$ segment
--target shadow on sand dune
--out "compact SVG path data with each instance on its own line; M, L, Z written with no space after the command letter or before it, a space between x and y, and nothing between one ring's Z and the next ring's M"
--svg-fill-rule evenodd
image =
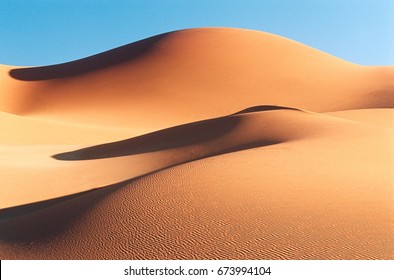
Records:
M63 197L35 203L0 210L0 240L4 240L10 242L27 242L25 243L36 242L46 239L64 231L77 219L92 208L109 194L120 188L120 183L106 187Z
M54 159L67 161L76 160L86 160L108 158L133 155L183 147L198 144L204 144L228 133L236 127L242 119L230 117L239 114L277 110L296 110L298 109L278 106L267 105L265 106L257 106L248 108L232 115L223 117L186 124L165 129L120 141L98 145L69 152L53 155ZM273 139L266 139L265 141L261 141L243 146L234 147L230 149L222 150L214 155L226 153L244 149L270 145L280 143Z
M290 107L275 105L260 105L256 106L250 107L232 114L233 115L243 114L257 112L269 111L278 110L287 110L302 111L299 109Z
M36 81L63 78L84 74L96 70L105 68L114 65L123 63L140 57L151 50L166 34L162 34L133 43L82 59L61 64L47 66L22 68L10 70L9 75L15 79L26 81Z

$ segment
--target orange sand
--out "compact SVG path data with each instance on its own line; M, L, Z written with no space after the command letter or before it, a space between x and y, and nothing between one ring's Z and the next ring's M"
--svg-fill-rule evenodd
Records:
M224 28L206 28L178 31L157 36L81 60L59 65L30 68L0 66L0 173L0 258L6 259L241 259L394 259L394 67L369 67L352 64L293 41L274 35L256 31Z

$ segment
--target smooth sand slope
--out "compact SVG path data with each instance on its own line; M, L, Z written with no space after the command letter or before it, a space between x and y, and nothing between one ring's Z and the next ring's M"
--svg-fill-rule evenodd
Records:
M296 42L274 35L255 31L225 28L208 28L179 31L160 35L94 56L60 65L31 68L0 66L0 177L0 258L45 258L176 259L180 258L307 259L394 259L394 67L369 67L352 64Z

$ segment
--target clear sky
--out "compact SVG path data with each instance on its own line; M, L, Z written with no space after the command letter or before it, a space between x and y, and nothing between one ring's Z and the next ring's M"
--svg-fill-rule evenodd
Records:
M0 64L21 65L45 65L65 62L85 57L164 32L188 28L213 26L246 28L270 32L293 39L352 62L367 65L394 65L394 0L274 0L268 1L256 0L123 0L0 0Z

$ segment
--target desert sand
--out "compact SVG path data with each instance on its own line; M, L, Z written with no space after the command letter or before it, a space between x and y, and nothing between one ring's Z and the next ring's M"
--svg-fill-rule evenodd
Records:
M63 64L38 67L0 66L0 259L394 259L394 67L357 65L291 40L264 32L230 28L201 28L177 31L159 35L93 56Z

